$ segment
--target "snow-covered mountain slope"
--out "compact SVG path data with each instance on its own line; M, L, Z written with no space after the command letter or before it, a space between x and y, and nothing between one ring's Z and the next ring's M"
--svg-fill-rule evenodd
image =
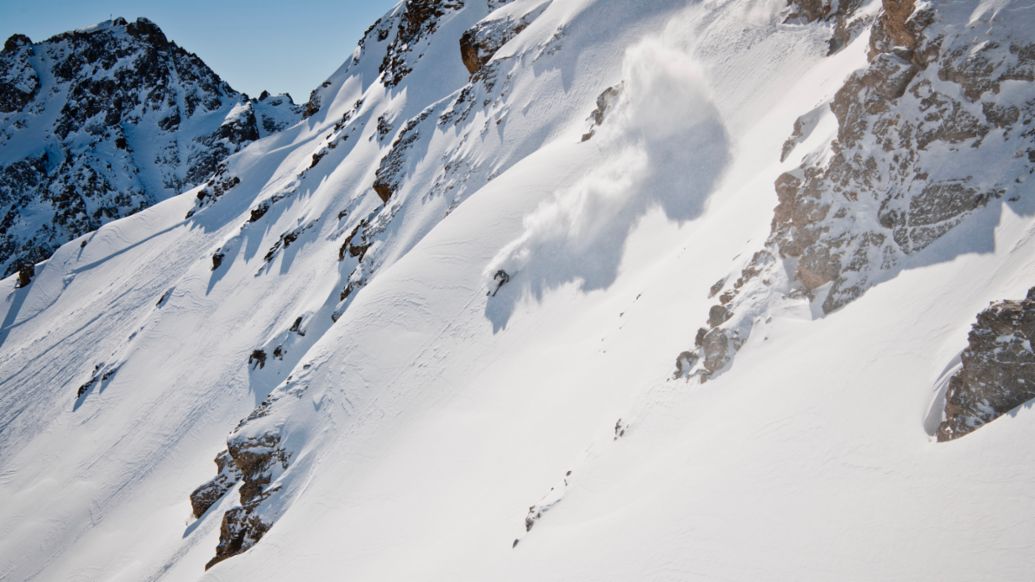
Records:
M802 165L775 180L779 200L765 248L745 258L741 272L717 283L711 292L719 296L696 340L697 351L681 364L705 378L722 371L756 324L787 297L794 304L806 299L818 314L829 313L850 303L871 287L908 268L988 249L989 229L954 230L972 221L975 211L995 211L1006 205L1023 214L1028 177L1035 169L1035 48L1028 5L1020 3L977 9L966 3L939 4L907 1L892 4L879 15L870 35L868 66L854 73L826 107L799 118L783 152L801 156ZM800 155L798 143L819 125L821 114L836 119L836 136ZM921 252L945 237L938 254Z
M229 157L204 184L62 246L24 289L5 279L0 334L0 519L0 576L11 579L702 580L1025 579L1034 542L1035 416L1020 405L956 440L938 442L939 428L959 411L982 413L982 371L1006 355L1024 383L1031 333L1025 298L1035 267L1035 198L1027 182L1032 114L1033 0L818 2L554 0L406 0L371 27L349 60L312 94L302 121ZM704 317L728 349L709 361L708 344L685 350ZM965 113L977 120L966 136L954 133Z
M302 111L286 96L263 95L254 100L236 92L198 58L170 41L155 24L143 18L132 22L119 18L86 29L63 33L36 44L22 34L9 37L0 56L0 272L7 276L21 263L30 264L45 260L61 244L176 194L209 178L219 163L246 144L298 122Z

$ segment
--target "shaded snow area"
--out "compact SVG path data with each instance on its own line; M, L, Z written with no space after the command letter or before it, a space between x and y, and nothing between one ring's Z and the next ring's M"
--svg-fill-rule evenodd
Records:
M190 189L63 245L27 279L14 273L0 286L0 580L67 580L1025 580L1035 540L1035 422L1030 405L1035 203L1029 181L1035 161L1034 0L839 1L406 0L379 19L292 121L271 101L280 128L232 152ZM252 101L220 100L217 117L234 128L273 96Z

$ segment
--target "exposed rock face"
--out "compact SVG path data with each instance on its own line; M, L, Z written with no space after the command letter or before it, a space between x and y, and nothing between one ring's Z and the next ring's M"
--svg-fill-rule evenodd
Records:
M345 67L355 66L362 61L377 62L382 85L389 88L395 87L412 72L414 66L423 56L422 50L438 27L442 18L463 8L465 0L407 0L367 28L358 43L358 50ZM334 101L334 95L331 81L327 81L313 91L303 109L303 117L307 118L317 114L326 102ZM489 0L489 10L508 2L510 0Z
M279 419L272 415L281 399L287 396L298 398L305 392L307 385L289 381L277 388L246 418L241 422L227 440L227 448L215 458L220 471L215 478L196 489L190 498L196 513L208 501L201 514L240 480L240 503L226 512L222 518L219 543L215 555L206 565L206 569L230 557L242 553L257 543L272 526L278 516L276 508L270 507L268 501L281 487L274 482L288 468L293 456L284 444ZM199 498L196 505L195 496Z
M20 288L27 287L31 282L35 274L35 265L30 262L21 262L16 265L16 269L18 274L17 285Z
M413 70L411 60L419 59L421 55L412 55L411 50L416 43L437 30L439 19L448 12L458 10L464 6L463 0L406 0L404 7L396 25L394 36L390 41L379 69L382 75L382 81L386 87L394 87Z
M482 21L466 31L461 37L460 42L461 57L465 66L472 75L478 72L493 56L501 47L519 34L544 11L547 5L544 4L519 18L508 17Z
M996 302L980 313L968 336L968 345L961 355L962 367L950 380L945 402L945 419L938 428L938 441L947 441L969 433L986 423L1035 398L1035 353L1031 344L1035 337L1035 286L1023 300L1005 300Z
M420 137L420 126L433 113L433 109L427 109L419 115L408 121L399 134L387 155L382 159L376 172L373 188L383 202L387 202L398 189L405 177L405 167L409 151Z
M22 50L31 44L29 38L23 35L14 35L7 40L3 51L0 55L0 112L8 113L19 110L27 105L37 94L40 86L39 78L29 61L31 50Z
M786 21L793 22L816 22L825 21L833 23L833 33L829 41L829 52L833 53L841 49L867 25L866 19L856 18L856 11L864 4L863 0L788 0L789 13Z
M215 555L206 565L206 569L228 558L241 553L253 546L271 527L273 519L262 516L262 505L277 489L269 487L273 479L289 465L289 454L281 447L280 436L277 432L268 432L256 436L240 430L248 421L258 417L254 412L228 440L228 449L219 455L232 457L234 468L229 474L239 474L242 481L240 492L240 505L228 510L224 515L221 523L220 538ZM219 476L194 492L196 493L222 477L222 468ZM215 488L205 490L215 494Z
M219 163L214 170L214 174L207 180L204 187L197 192L195 196L195 206L187 213L187 218L193 216L196 212L213 204L227 192L233 188L240 184L240 178L229 174L229 170L227 165L223 163Z
M0 57L0 275L10 274L18 260L38 262L47 258L60 244L204 181L227 156L239 150L243 145L295 122L301 113L286 95L251 100L233 90L198 58L167 39L158 26L143 18L131 23L120 18L83 30L65 33L36 44L20 34L9 38Z
M900 268L905 257L915 255L967 220L971 213L993 201L1031 194L1023 184L1035 166L1035 43L1007 18L991 18L987 13L973 16L940 4L924 3L915 8L913 0L885 0L883 11L872 26L868 66L851 75L829 106L838 124L837 137L818 155L808 156L801 167L776 179L778 200L768 241L731 284L724 284L718 303L728 316L724 322L712 321L698 333L693 372L705 379L723 369L748 336L755 321L764 315L771 296L805 297L823 314L839 309ZM803 2L800 10L806 15L822 13L822 4ZM785 158L798 144L793 135L783 153Z
M217 466L217 475L211 480L200 486L191 493L190 498L193 514L197 518L201 517L207 510L227 493L240 480L242 476L228 451L221 451L214 460Z

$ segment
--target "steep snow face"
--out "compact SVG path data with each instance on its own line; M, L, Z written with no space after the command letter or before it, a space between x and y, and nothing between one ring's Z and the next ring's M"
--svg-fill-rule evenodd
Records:
M1035 267L1035 201L1022 189L1013 203L967 208L950 231L850 302L820 318L821 296L781 292L794 275L752 278L751 294L767 307L728 371L704 385L671 378L672 359L723 287L713 282L776 243L774 211L787 197L772 184L801 165L829 163L842 129L838 98L868 99L846 90L881 59L882 38L903 38L902 3L558 0L407 0L373 25L345 64L312 94L302 121L225 159L202 185L64 245L22 289L5 279L0 344L0 506L0 575L15 579L354 579L363 580L1012 579L1027 576L1035 457L1033 416L1022 407L949 444L934 439L946 399L935 390L958 356L974 314L991 299L1021 296ZM960 0L926 25L925 34L957 35L1031 11L1031 0ZM916 153L926 169L963 159L948 146ZM863 136L852 152L888 164L881 146ZM1004 83L998 94L1015 100L1030 100L1030 85ZM894 105L858 113L868 132ZM970 237L989 243L978 252L951 252ZM999 47L1018 37L991 25ZM975 149L1002 146L990 133ZM829 222L853 233L858 221Z
M297 122L301 112L286 95L251 100L231 89L195 55L170 42L156 25L143 18L131 23L119 18L87 29L65 33L36 44L20 34L9 38L0 57L0 249L0 271L9 275L19 262L35 263L46 259L60 244L178 193L206 179L221 161L247 143Z

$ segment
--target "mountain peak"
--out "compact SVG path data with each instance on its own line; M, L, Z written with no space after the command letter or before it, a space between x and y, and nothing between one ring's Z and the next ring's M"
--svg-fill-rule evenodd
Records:
M62 33L35 45L24 35L11 36L0 56L0 215L7 216L0 224L0 273L9 274L18 262L39 262L64 242L165 199L207 179L222 161L251 141L279 130L298 119L297 107L288 99L273 99L254 109L246 100L197 56L172 43L155 23L143 17L130 22L120 16L88 28Z
M31 39L27 36L23 34L15 33L7 39L4 45L3 53L11 53L23 46L31 45L32 43Z

